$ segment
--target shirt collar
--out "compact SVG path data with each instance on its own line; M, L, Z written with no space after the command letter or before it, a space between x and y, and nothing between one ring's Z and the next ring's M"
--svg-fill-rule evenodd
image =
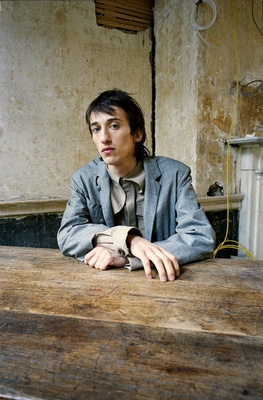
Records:
M107 168L107 170L111 179L118 184L122 181L131 181L137 184L142 192L143 192L145 183L145 173L144 171L142 162L140 161L137 165L129 174L122 178L121 179L118 175L111 171Z

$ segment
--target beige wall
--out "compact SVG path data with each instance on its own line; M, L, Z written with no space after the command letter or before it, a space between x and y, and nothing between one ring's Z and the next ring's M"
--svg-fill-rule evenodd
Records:
M95 6L93 0L77 1L1 1L0 22L0 35L1 39L0 56L0 201L55 198L68 198L68 179L76 168L93 158L96 154L85 125L84 115L89 102L101 91L114 87L118 87L133 93L144 109L148 131L150 130L151 110L151 65L150 61L151 43L149 30L135 34L128 34L116 29L107 29L96 25Z
M93 158L96 154L85 125L84 116L88 104L99 92L112 87L119 87L133 93L145 111L148 134L150 138L151 106L151 66L150 62L151 42L149 30L135 34L128 34L116 29L97 27L94 0L36 1L17 0L13 1L1 1L0 22L1 45L0 56L0 201L55 198L68 198L68 178L76 168ZM239 80L244 84L255 79L262 79L262 39L251 18L251 0L214 0L217 7L217 18L212 27L201 33L202 37L213 46L208 46L198 36L191 23L191 9L195 2L174 0L156 0L154 13L155 19L156 54L156 154L176 158L191 166L195 188L199 196L206 195L209 186L216 181L225 187L226 145L235 103L235 90L231 89L232 82L236 80L236 48L238 52ZM262 135L262 94L252 99L239 96L237 117L233 127L233 136L244 136L258 128L257 134ZM238 192L235 175L236 150L231 149L230 166L230 193ZM202 3L199 15L203 22L210 21L212 16L210 7ZM233 3L236 11L236 47L234 36ZM259 0L255 0L256 14L260 11Z
M155 0L156 69L156 153L167 155L178 159L191 166L195 186L199 196L206 195L209 186L217 180L226 188L226 147L225 142L228 138L236 99L235 90L231 89L232 82L236 80L237 72L239 81L244 84L256 79L262 79L263 52L262 47L262 37L252 21L250 0L222 1L213 0L217 8L217 18L211 28L199 33L211 46L205 44L198 36L191 23L191 12L194 2L174 0ZM232 137L242 137L256 130L257 135L262 135L263 93L259 96L250 99L239 95L237 117L234 121ZM230 149L230 193L238 192L235 174L236 150ZM198 19L200 25L210 22L213 15L211 7L201 3ZM259 1L255 1L255 13L260 25L261 6Z
M197 84L196 75L198 71L197 64L197 57L198 55L195 37L189 24L189 2L185 2L169 0L156 0L155 5L155 26L156 48L156 154L166 155L184 162L189 165L195 166L196 161L197 119Z

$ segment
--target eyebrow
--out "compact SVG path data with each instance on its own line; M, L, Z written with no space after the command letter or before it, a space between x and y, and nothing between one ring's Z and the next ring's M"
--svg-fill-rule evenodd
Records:
M121 119L116 117L112 117L112 118L107 119L107 122L117 121L121 121ZM96 122L93 122L89 125L92 126L99 125L99 122L95 121Z

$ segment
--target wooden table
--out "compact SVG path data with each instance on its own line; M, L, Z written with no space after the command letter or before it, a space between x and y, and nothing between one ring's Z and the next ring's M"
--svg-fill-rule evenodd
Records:
M180 278L176 282L161 283L158 278L147 280L143 270L130 272L124 269L114 269L101 272L88 267L74 259L63 257L58 250L8 247L0 247L0 399L85 399L125 399L129 400L142 399L263 399L263 261L212 259L182 267Z

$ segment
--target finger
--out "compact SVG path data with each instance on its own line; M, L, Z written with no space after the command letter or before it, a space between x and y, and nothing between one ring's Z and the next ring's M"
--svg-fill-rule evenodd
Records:
M156 250L151 258L151 259L155 266L158 272L160 280L165 283L167 280L171 281L175 280L175 279L178 274L178 266L173 264L172 260L162 252Z
M93 258L96 253L96 249L94 247L94 249L90 251L90 252L86 254L84 258L84 262L85 264L89 264L90 260Z
M90 266L95 268L96 264L98 260L98 256L97 255L93 255L95 256L91 257L88 259L87 260L86 264Z
M95 268L102 270L105 270L110 268L114 266L124 266L127 260L123 257L118 256L113 250L105 249L98 255L95 265Z
M112 262L111 258L107 258L102 256L100 256L95 264L95 267L96 269L105 270L111 267L112 266Z
M152 279L153 277L152 273L151 264L148 258L141 258L141 260L145 273L145 274L148 279Z
M163 266L162 257L166 257L164 255L157 246L153 245L150 246L152 247L143 249L142 254L137 254L139 253L135 254L140 258L144 268L147 278L152 278L151 262L153 263L157 270L161 281L163 282L167 282L167 277L165 269Z
M163 282L167 282L167 273L162 260L158 257L154 257L154 260L151 261L154 263L155 267L157 270L159 277L159 279Z
M96 247L88 253L86 255L84 258L84 262L88 265L97 269L106 269L108 264L110 264L110 260L112 259L111 255L111 251L102 247Z
M175 256L164 249L161 248L160 250L162 251L165 257L166 258L161 257L163 261L164 265L165 270L166 268L168 278L169 280L173 280L180 275L180 270L178 261L176 257Z

